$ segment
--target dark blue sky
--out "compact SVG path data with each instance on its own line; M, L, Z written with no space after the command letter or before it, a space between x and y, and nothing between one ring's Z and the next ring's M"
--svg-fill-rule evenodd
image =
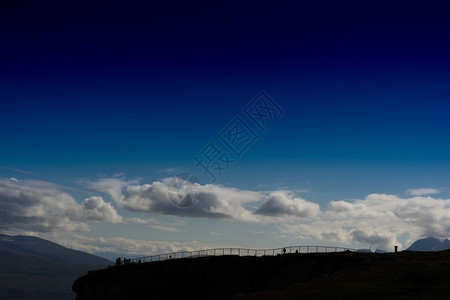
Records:
M284 116L270 123L266 132L257 131L259 138L217 183L242 189L276 189L309 190L308 199L324 206L333 200L363 197L373 192L399 194L408 189L430 187L448 195L450 151L450 90L450 8L446 1L308 1L240 3L236 2L197 4L189 2L156 4L152 2L32 1L2 1L0 7L0 176L38 179L68 186L82 178L95 178L120 173L128 179L140 178L149 183L180 171L199 172L192 158L211 140L218 140L218 134L261 90L265 90L284 111Z
M276 133L266 140L278 146L269 153L262 153L260 158L294 158L448 159L448 96L450 39L450 22L447 17L448 8L442 2L408 1L356 1L347 5L319 1L315 4L211 4L152 5L113 3L94 4L82 1L76 4L50 3L2 4L1 21L2 37L0 83L2 107L3 146L1 152L5 163L115 160L184 159L224 126L261 88L276 98L288 113Z

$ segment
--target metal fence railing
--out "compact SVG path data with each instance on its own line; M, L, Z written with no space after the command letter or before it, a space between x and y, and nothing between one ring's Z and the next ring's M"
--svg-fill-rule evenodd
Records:
M230 248L218 248L202 250L188 251L182 251L139 257L131 259L131 262L147 262L160 261L172 259L205 257L210 256L232 255L243 256L272 256L284 254L284 248L286 254L291 253L324 253L333 252L356 251L356 249L340 247L324 246L290 246L286 247L269 249Z

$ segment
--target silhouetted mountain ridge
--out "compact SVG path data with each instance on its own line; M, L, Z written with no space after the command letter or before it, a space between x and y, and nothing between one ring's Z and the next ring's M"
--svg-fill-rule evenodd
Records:
M438 251L449 250L450 248L450 242L447 238L443 241L442 241L433 237L430 237L426 238L420 239L416 241L407 249L405 250L416 251Z
M70 288L75 279L88 271L94 269L100 269L112 264L109 260L80 251L69 249L50 241L36 237L26 236L12 236L0 234L0 299L10 300L15 299L73 299L74 295Z
M95 265L107 265L113 263L106 259L80 251L66 248L60 245L50 241L36 237L30 236L11 236L0 234L0 250L9 250L18 253L22 253L44 258L54 262L74 264Z

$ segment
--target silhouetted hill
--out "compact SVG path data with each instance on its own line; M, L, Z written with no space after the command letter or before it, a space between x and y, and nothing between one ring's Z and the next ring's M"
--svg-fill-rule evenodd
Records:
M431 237L428 238L420 239L413 243L407 250L416 251L436 251L449 250L450 248L450 241L446 239L442 242L439 240L435 238Z
M35 237L25 236L10 236L0 234L0 299L4 300L11 299L74 299L74 293L70 290L74 279L81 275L86 273L87 270L103 268L113 263L111 261L83 252L65 248L55 243Z
M450 248L450 240L447 239L443 241L440 248L439 247L439 251L445 250L449 250Z
M53 262L57 262L74 264L95 265L106 265L111 264L111 261L100 257L76 250L69 249L50 241L36 237L28 236L11 236L0 234L0 250L8 250L17 253L27 254L47 259Z
M351 252L329 253L290 254L276 256L256 257L223 256L179 259L157 262L116 266L107 269L90 272L74 282L73 289L77 294L77 300L106 299L281 299L438 299L450 299L450 251L436 252L415 252L408 251L396 253L357 253Z

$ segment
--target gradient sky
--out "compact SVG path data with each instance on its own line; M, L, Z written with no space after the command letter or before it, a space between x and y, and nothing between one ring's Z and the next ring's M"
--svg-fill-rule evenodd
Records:
M12 234L33 234L79 249L112 257L117 254L134 255L210 247L233 246L262 248L312 244L378 248L392 250L394 244L404 248L417 238L428 236L447 238L450 232L450 138L450 89L450 21L445 1L412 1L357 1L335 4L329 1L316 1L312 4L275 2L207 4L179 3L156 4L78 1L74 3L51 2L21 3L6 1L0 5L0 218L0 232ZM186 209L174 207L163 194L169 179L183 171L197 175L208 202ZM238 115L259 136L240 157L235 157L220 141L219 134ZM234 161L214 183L193 160L210 141L223 148ZM282 110L284 114L269 121L265 132L252 122L242 109L264 90Z

